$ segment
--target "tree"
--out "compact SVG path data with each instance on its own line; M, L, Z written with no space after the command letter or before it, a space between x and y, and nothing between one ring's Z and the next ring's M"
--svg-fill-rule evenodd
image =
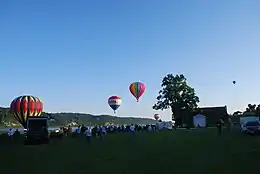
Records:
M196 108L198 107L199 99L198 95L196 97L195 89L189 86L187 82L187 80L183 74L178 75L168 74L163 78L161 86L162 88L159 92L159 94L157 98L157 102L153 107L153 109L158 110L163 110L168 109L170 108L172 112L172 119L175 120L176 125L180 125L181 123L181 111L184 110L192 111Z
M257 104L248 104L248 106L244 112L243 111L243 115L250 114L254 114L260 116L260 104L256 105Z
M244 112L239 111L235 111L233 114L233 116L240 115Z
M253 104L248 104L248 107L246 108L246 112L250 112L255 113L256 111L256 104L251 105Z
M257 116L260 116L260 104L258 104L256 108L256 112L255 112Z

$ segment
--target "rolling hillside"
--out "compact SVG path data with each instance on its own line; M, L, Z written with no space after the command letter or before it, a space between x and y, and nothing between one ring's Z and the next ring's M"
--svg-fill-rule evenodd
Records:
M95 125L112 123L115 124L151 124L155 123L155 120L146 118L122 117L118 117L107 115L95 115L79 113L42 113L42 116L47 116L50 118L49 122L50 126L64 126L69 124L72 125L84 124L87 125ZM0 126L19 126L19 124L13 118L10 112L9 108L0 107L0 115L1 121Z

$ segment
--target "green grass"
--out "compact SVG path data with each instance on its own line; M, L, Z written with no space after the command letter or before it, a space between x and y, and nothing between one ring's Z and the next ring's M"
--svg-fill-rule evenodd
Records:
M197 130L188 131L184 130L179 130L170 132L150 133L137 133L136 137L132 137L126 133L119 133L107 135L101 143L98 138L94 139L90 145L82 138L65 138L61 141L57 140L53 140L49 145L31 146L24 146L18 143L1 143L1 173L6 174L22 173L20 174L30 173L45 174L49 173L54 174L78 174L82 173L99 174L147 174L171 174L175 173L180 174L232 174L246 173L250 174L259 173L260 165L260 137L249 136L238 133L226 133L221 136L217 136L216 130L212 129L207 131Z

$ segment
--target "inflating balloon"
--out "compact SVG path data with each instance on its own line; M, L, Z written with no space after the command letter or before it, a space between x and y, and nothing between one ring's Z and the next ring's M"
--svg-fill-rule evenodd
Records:
M144 94L146 88L144 84L140 82L136 82L132 83L129 87L129 89L132 94L137 100L138 103L140 97Z
M15 98L11 103L10 109L13 116L25 129L26 127L26 125L28 117L33 116L40 116L43 110L43 104L40 100L39 98L32 96L22 96Z
M154 114L155 121L156 120L158 120L160 116L158 115L160 114Z
M111 96L108 100L109 107L110 106L113 110L115 114L116 112L116 111L120 106L122 102L121 98L117 96Z

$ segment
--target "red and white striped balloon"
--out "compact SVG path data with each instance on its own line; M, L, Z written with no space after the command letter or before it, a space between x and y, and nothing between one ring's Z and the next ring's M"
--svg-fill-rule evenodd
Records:
M109 106L113 109L114 113L116 113L116 111L120 106L122 102L122 99L118 96L111 96L110 98L109 96L108 102Z

